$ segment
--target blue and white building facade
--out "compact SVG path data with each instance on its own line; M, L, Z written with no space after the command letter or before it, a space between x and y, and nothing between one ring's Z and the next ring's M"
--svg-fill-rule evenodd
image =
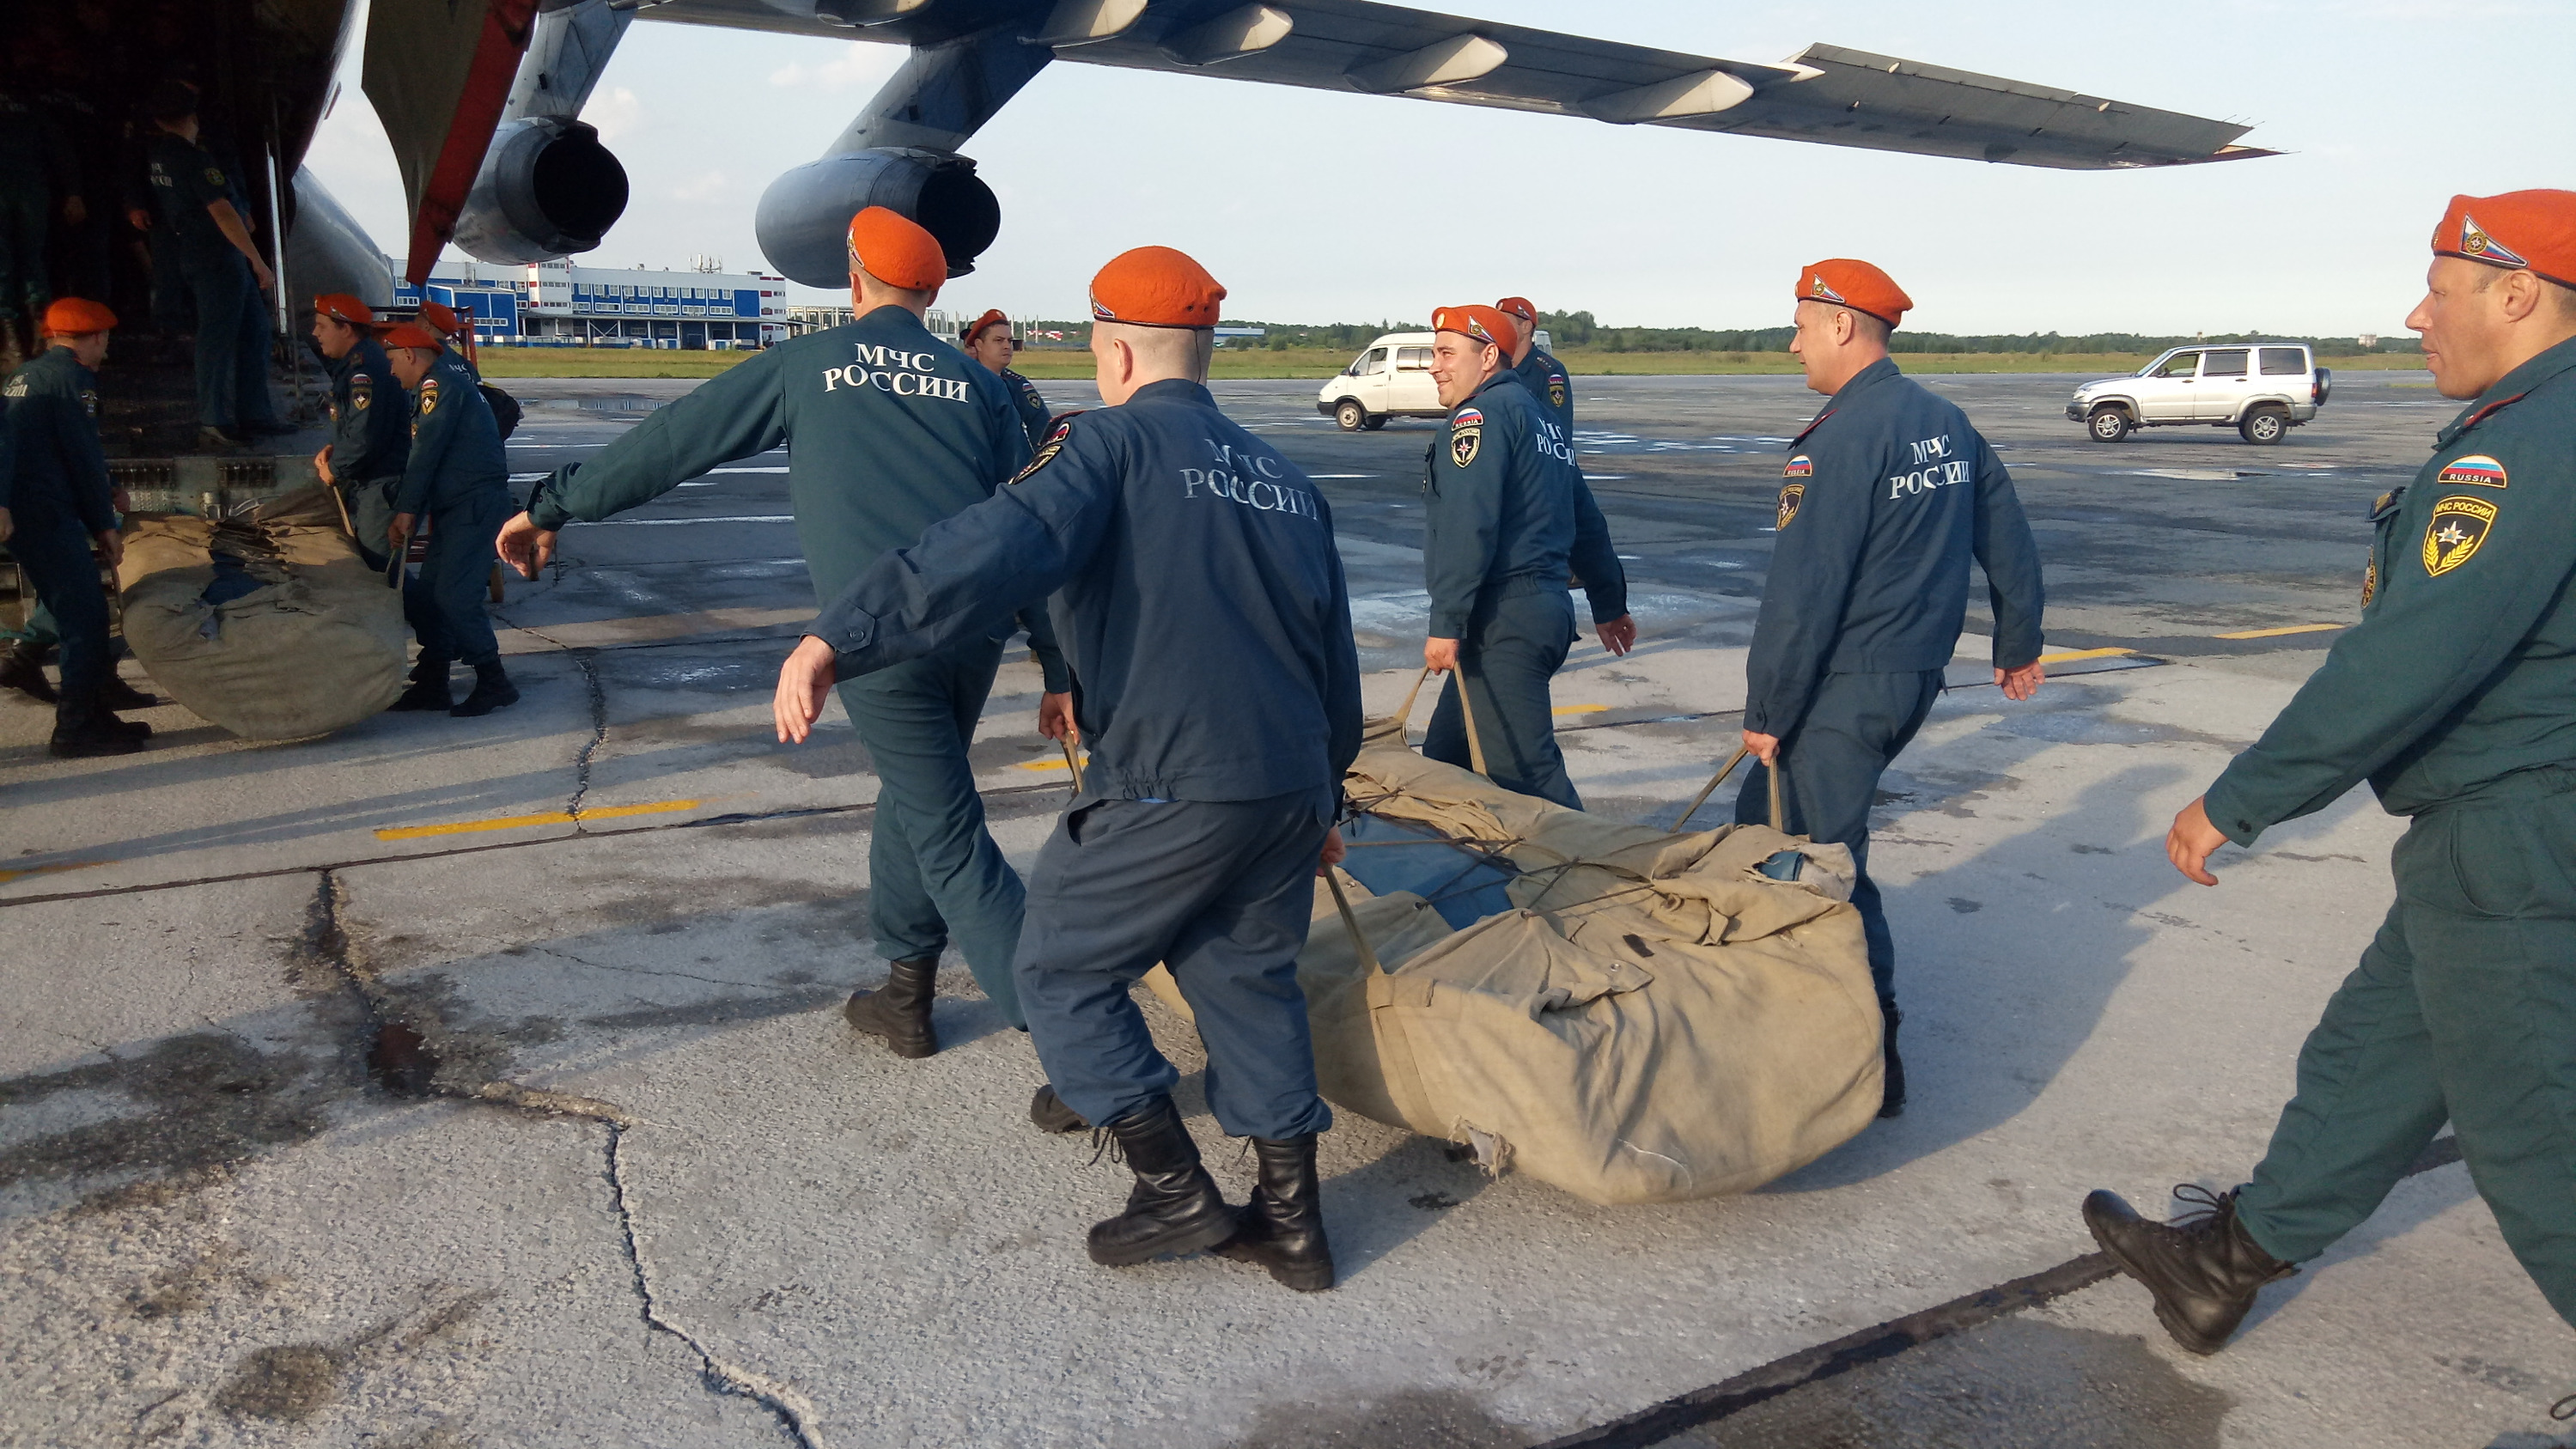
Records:
M444 261L420 289L398 279L394 306L399 312L433 299L472 317L478 345L585 346L701 350L761 347L788 337L786 279L774 275L581 267L558 259L519 267Z

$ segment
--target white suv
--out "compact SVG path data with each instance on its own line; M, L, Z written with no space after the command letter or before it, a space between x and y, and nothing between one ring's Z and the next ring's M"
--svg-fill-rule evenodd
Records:
M1440 404L1431 372L1433 332L1383 334L1342 371L1322 386L1317 402L1318 413L1335 418L1344 431L1377 430L1392 416L1445 417L1449 411Z
M2119 442L2135 428L2173 425L2234 426L2247 443L2277 445L2291 428L2312 420L2331 392L2331 370L2316 366L2309 347L2297 343L2259 343L2238 345L2201 344L2170 350L2133 376L2088 382L2076 390L2066 407L2067 418L2086 423L2090 438L2103 443Z

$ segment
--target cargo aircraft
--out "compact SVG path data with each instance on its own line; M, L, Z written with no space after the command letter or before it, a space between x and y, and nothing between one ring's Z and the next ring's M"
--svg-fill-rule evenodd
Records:
M633 21L689 24L908 46L907 61L818 158L778 175L757 204L756 236L772 268L809 286L842 286L846 219L868 203L890 206L930 228L962 276L1000 234L1001 206L961 147L1051 63L1091 64L1553 114L1596 125L1669 127L2068 170L2168 166L2276 155L2237 143L2248 127L1819 43L1779 63L1747 62L1625 44L1360 0L425 0L371 0L358 37L355 0L233 0L267 56L273 156L294 176L289 263L299 291L328 284L380 298L390 294L379 248L294 164L333 98L325 94L344 46L364 44L363 79L402 171L411 218L406 273L419 282L448 243L488 263L527 263L594 249L626 205L626 171L580 114Z

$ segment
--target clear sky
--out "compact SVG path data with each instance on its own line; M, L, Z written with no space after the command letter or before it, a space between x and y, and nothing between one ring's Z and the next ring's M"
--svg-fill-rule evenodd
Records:
M2256 126L2245 142L2293 153L2273 159L2141 172L2060 172L1054 63L965 148L1003 201L1004 230L975 275L950 284L947 306L1078 316L1090 272L1123 247L1156 242L1192 251L1230 288L1228 315L1313 323L1427 315L1434 305L1514 293L1611 323L1742 327L1784 324L1797 268L1824 255L1862 256L1885 266L1918 301L1910 323L1931 331L2397 333L2420 288L2428 236L2451 193L2576 186L2575 0L2132 0L2124 5L1874 0L1723 4L1684 0L1451 0L1449 12L1735 59L1777 61L1815 40ZM751 212L772 176L818 156L901 60L901 48L643 22L633 25L586 114L628 167L634 200L588 264L676 266L703 252L741 271L760 264ZM400 186L377 119L357 88L355 46L346 88L308 163L388 249L405 235Z

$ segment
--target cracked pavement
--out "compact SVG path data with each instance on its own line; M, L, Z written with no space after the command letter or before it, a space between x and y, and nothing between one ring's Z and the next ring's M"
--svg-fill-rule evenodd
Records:
M2054 414L2065 379L1945 378L2015 465L2050 561L2053 648L2141 650L2079 663L2029 707L1999 701L1970 640L1932 724L1885 780L1875 853L1899 936L1914 1109L1760 1193L1675 1207L1599 1209L1345 1113L1322 1150L1341 1287L1309 1298L1213 1258L1104 1271L1082 1256L1081 1231L1124 1197L1125 1173L1024 1121L1037 1066L952 960L942 978L940 1055L910 1064L850 1035L834 1007L883 971L868 942L865 853L876 782L838 711L802 750L767 739L771 673L810 603L784 526L713 521L779 512L775 475L722 476L652 506L675 526L568 530L564 564L499 607L524 702L480 721L388 714L324 741L251 746L165 707L151 751L111 762L48 761L37 710L0 706L0 1445L1232 1446L1621 1444L2558 1446L2545 1407L2576 1384L2576 1346L2513 1263L2457 1161L2430 1158L2363 1231L2267 1297L2236 1346L2200 1361L2165 1341L2134 1286L2090 1272L2076 1205L2086 1189L2233 1183L2262 1151L2303 1034L2384 908L2391 823L2360 795L2218 860L2223 890L2190 888L2162 860L2162 826L2312 669L2331 633L2226 642L2217 633L2351 618L2364 506L2446 413L2403 375L2363 375L2281 449L2180 432L2095 449ZM1584 379L1587 461L1637 579L1645 647L1620 662L1584 645L1557 688L1571 770L1596 811L1669 823L1731 744L1778 460L1747 441L1792 431L1807 402L1783 379ZM1419 582L1406 478L1430 432L1412 423L1346 438L1313 419L1302 384L1225 384L1219 395L1335 491L1374 707L1401 699ZM974 749L997 839L1025 866L1065 795L1033 731L1036 670L1009 663ZM685 383L534 383L515 468L579 458ZM1149 1003L1212 1169L1239 1200L1251 1170L1204 1114L1187 1027Z

